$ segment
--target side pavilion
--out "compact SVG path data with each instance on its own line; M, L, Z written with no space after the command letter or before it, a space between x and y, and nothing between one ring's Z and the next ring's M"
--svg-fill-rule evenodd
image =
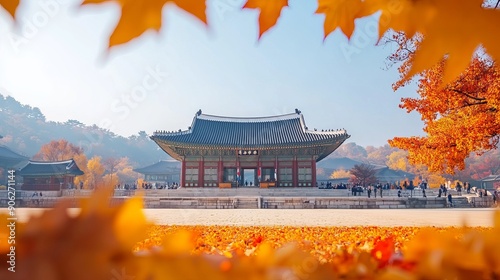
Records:
M324 158L337 149L344 141L350 137L345 130L310 130L305 124L304 118L300 111L296 109L294 113L269 117L246 118L226 117L202 114L201 110L197 112L188 130L172 132L162 131L155 132L151 137L163 150L173 158L181 162L181 170L180 183L182 187L218 187L223 188L241 186L282 187L311 187L316 186L316 163Z

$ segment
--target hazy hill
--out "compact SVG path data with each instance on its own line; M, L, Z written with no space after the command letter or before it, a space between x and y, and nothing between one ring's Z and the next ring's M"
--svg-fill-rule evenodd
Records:
M0 144L5 144L17 152L25 155L31 157L38 152L41 146L53 140L64 139L83 148L88 157L95 155L99 155L104 158L109 157L128 157L135 166L142 166L151 164L163 159L169 159L169 156L159 149L157 145L149 139L148 135L143 131L127 138L120 136L96 126L87 126L76 120L69 120L63 123L59 122L47 121L45 117L39 108L21 104L16 100L9 96L5 97L0 94L0 135L4 136L0 140Z

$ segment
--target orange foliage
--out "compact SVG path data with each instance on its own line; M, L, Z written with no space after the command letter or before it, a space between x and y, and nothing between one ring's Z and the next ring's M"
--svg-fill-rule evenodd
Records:
M493 63L487 59L476 57L466 71L450 84L442 87L442 79L444 71L444 63L424 72L419 82L419 98L403 98L400 106L408 111L416 111L422 115L425 126L426 137L397 137L389 141L391 145L408 151L410 162L414 164L418 163L427 165L430 171L445 171L452 174L455 168L463 169L465 165L464 160L474 151L480 153L497 147L500 135L500 73Z
M83 154L83 149L74 145L63 139L59 140L54 140L42 146L39 151L34 157L35 160L48 161L61 161L76 158L74 157Z

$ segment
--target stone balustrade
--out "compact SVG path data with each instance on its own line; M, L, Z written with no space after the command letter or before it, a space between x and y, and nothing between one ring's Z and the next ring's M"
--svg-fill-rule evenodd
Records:
M419 208L443 208L448 206L446 197L437 197L436 190L426 190L427 197L423 197L421 190L407 191L402 191L402 197L398 197L398 190L383 190L383 197L379 196L368 198L366 192L359 196L352 196L351 190L286 188L269 189L251 188L226 189L212 188L195 188L191 189L165 190L144 190L144 208L181 208L204 209L254 209L258 208L275 209L392 209ZM44 191L42 197L32 196L33 191L16 191L16 207L51 207L59 200L64 198L70 201L72 206L76 208L79 197L89 197L93 191L85 190L64 190L62 191ZM452 192L454 205L459 208L470 207L491 207L493 203L492 195L481 197L465 194L461 197ZM136 192L132 190L116 190L110 204L114 204L123 201L129 197L134 196ZM8 202L7 191L0 191L0 207L6 207Z

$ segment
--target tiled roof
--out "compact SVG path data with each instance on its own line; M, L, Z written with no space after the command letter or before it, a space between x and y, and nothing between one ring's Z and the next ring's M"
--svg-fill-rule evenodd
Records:
M143 174L170 174L174 173L175 174L179 174L179 171L181 167L179 162L170 160L171 161L163 160L156 163L142 168L134 169L134 171Z
M500 181L500 175L489 175L489 176L482 178L480 181L486 182L491 181Z
M5 146L1 145L0 146L0 166L10 168L14 167L16 165L21 162L29 160L28 159L28 158L17 153L13 151L9 148Z
M379 181L386 182L402 181L403 180L408 179L412 180L415 176L414 174L400 170L395 170L388 167L383 167L385 168L381 168L377 169L377 171L375 175Z
M270 117L256 118L239 118L215 116L203 114L199 111L194 118L191 126L187 131L169 132L155 132L151 138L155 141L175 145L190 147L196 146L213 147L246 148L266 148L307 146L335 144L338 145L350 137L345 130L322 130L324 131L311 130L306 127L303 117L297 109L296 112L291 114Z
M72 175L79 176L85 173L79 169L74 160L70 160L51 162L29 161L27 165L22 168L21 169L18 174L22 176L47 176L68 175Z

